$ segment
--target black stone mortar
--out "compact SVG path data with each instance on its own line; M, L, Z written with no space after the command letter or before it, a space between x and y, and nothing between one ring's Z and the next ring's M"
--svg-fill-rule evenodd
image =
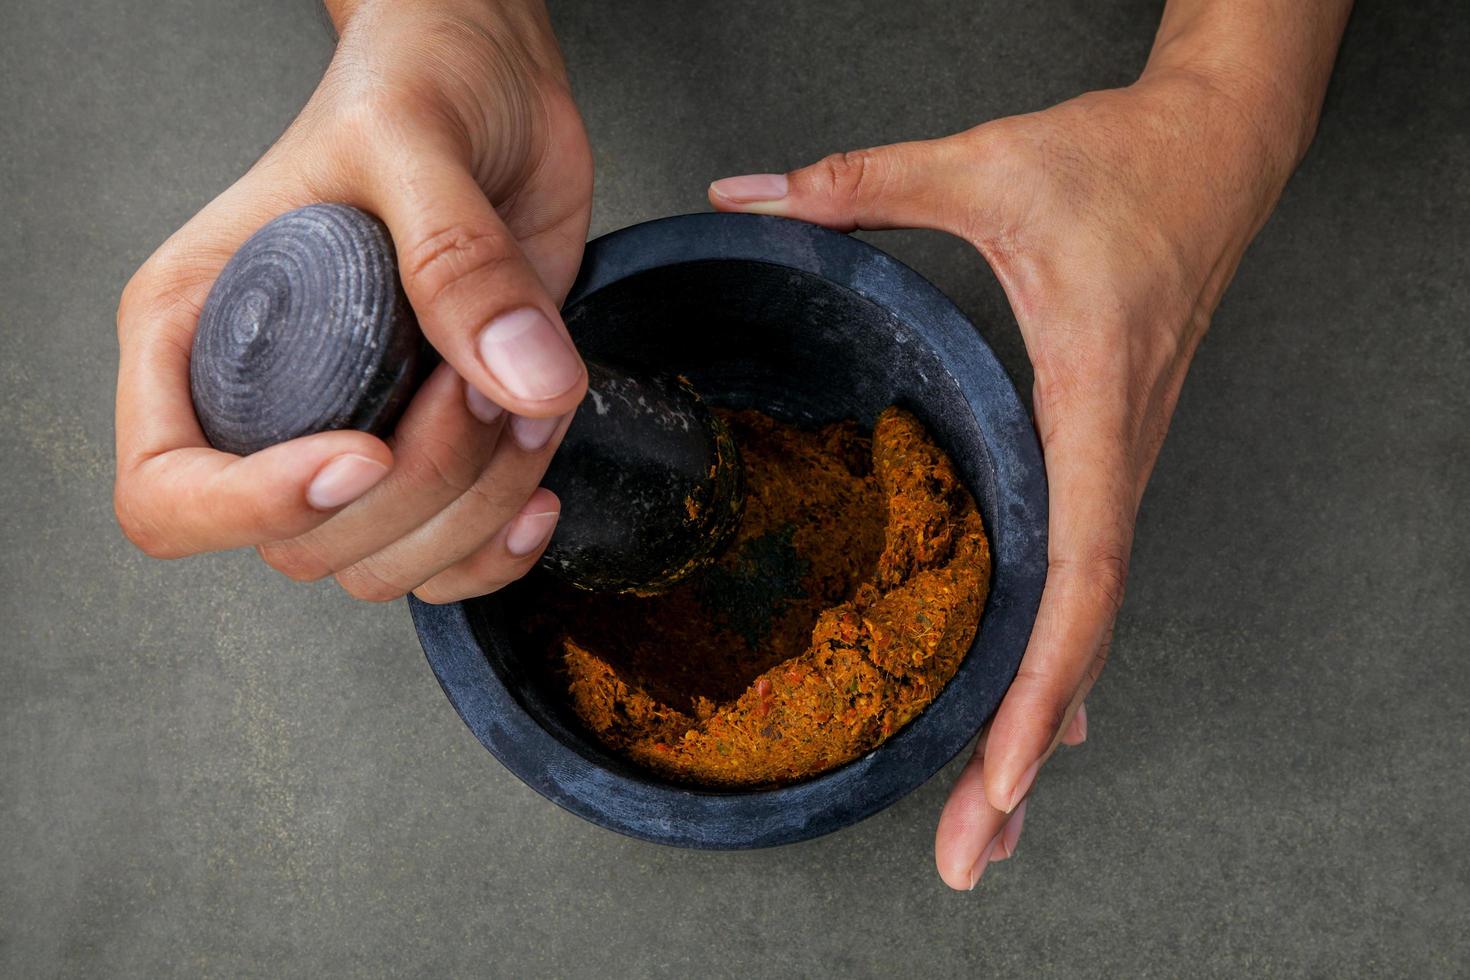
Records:
M870 428L881 410L894 403L916 414L951 458L979 504L993 553L992 583L977 638L951 682L922 714L878 748L828 773L781 788L746 791L703 791L673 784L605 750L578 722L561 687L540 667L546 656L517 626L528 602L526 585L513 585L491 596L437 607L409 598L414 623L430 664L456 710L486 748L528 785L564 808L606 828L657 843L704 849L758 848L812 838L860 821L918 787L964 748L993 713L1017 669L1035 617L1046 570L1046 487L1035 431L1009 379L974 327L938 289L897 260L856 239L806 223L753 215L699 214L662 219L621 230L591 242L564 311L565 321L583 354L614 359L631 369L684 375L714 405L757 409L803 427L851 418Z

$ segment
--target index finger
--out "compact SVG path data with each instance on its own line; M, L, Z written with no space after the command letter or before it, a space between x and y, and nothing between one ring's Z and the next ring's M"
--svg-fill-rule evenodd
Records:
M985 795L994 808L1008 813L1025 797L1038 770L1099 673L1107 656L1113 623L1121 605L1137 501L1136 482L1127 472L1123 417L1114 418L1105 403L1062 408L1066 415L1046 437L1046 463L1049 487L1049 567L1037 618L1018 673L992 720L984 767Z
M443 145L440 136L415 133L413 146L376 160L370 204L390 229L397 249L403 286L427 339L467 382L501 408L526 418L557 418L573 410L585 394L587 373L547 288L454 147Z

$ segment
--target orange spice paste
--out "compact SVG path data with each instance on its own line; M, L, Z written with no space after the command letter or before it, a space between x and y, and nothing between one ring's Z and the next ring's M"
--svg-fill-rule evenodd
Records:
M758 412L721 412L740 448L746 483L746 511L735 541L714 565L659 596L595 595L545 581L539 600L539 631L578 718L603 745L674 781L725 789L782 784L816 775L870 751L920 713L952 677L976 633L990 578L990 552L977 506L947 458L912 414L890 407L879 418L870 438L853 423L832 424L814 432L783 425Z

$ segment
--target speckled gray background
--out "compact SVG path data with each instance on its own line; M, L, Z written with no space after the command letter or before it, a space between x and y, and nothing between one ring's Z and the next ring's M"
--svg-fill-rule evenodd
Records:
M308 95L332 46L313 1L7 0L0 9L0 886L0 976L670 975L989 976L1465 975L1470 954L1470 323L1468 23L1456 2L1364 4L1351 26L1317 145L1243 266L1196 364L1142 514L1132 587L1110 667L1090 703L1091 741L1045 771L1019 852L967 896L943 890L931 868L932 829L952 771L869 822L826 839L768 852L724 855L673 851L612 836L551 807L500 769L456 718L421 657L403 606L360 606L326 586L291 585L245 553L163 564L135 554L116 531L109 506L115 297L149 251L260 154ZM703 205L703 185L716 175L793 166L838 148L941 133L1129 79L1143 62L1158 2L669 3L586 0L553 4L599 161L594 233ZM1025 365L999 288L965 246L936 234L874 236L934 280L969 311L1018 377Z

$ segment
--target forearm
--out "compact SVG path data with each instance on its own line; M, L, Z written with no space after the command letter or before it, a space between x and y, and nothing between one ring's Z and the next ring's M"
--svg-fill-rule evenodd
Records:
M1247 114L1261 135L1279 155L1283 182L1305 152L1314 135L1322 101L1352 0L1168 0L1143 78L1184 71L1209 82Z

